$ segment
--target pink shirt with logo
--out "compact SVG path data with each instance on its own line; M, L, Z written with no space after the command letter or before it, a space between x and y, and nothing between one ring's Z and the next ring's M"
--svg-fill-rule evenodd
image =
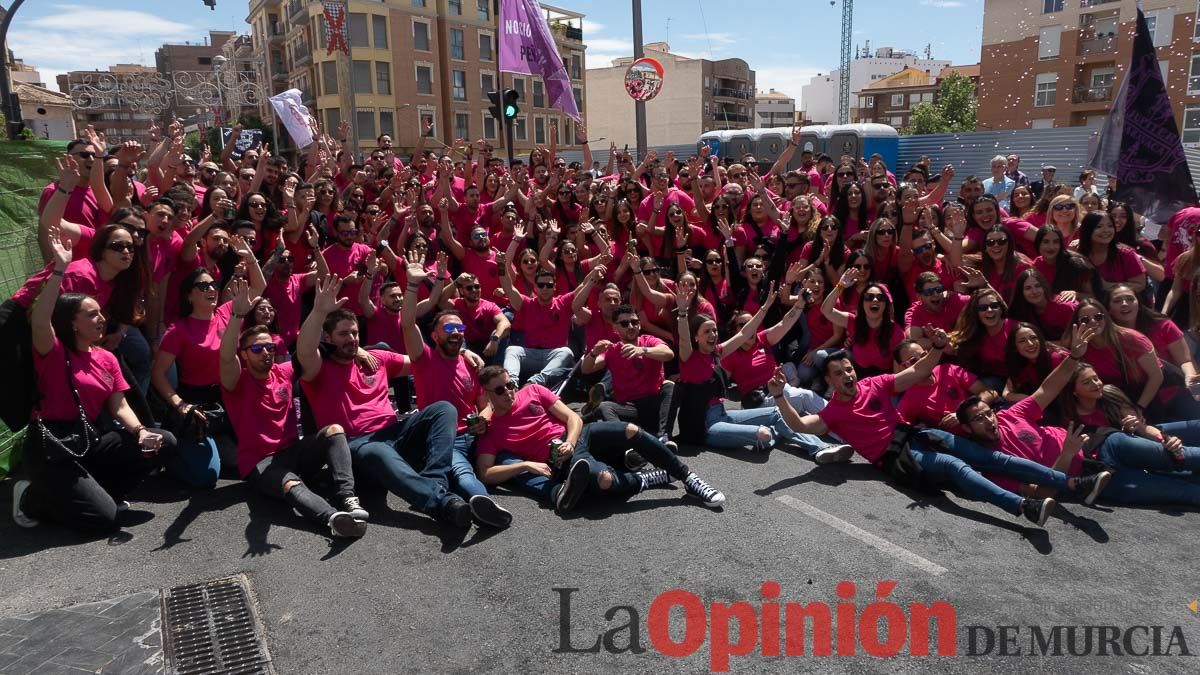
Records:
M979 364L964 364L974 372L985 375L1006 376L1006 348L1009 335L1015 328L1017 322L1012 319L1005 318L999 331L994 335L990 334L985 328L981 327L977 339L982 340L978 354Z
M1147 376L1141 366L1136 363L1143 355L1154 351L1154 346L1148 338L1133 330L1121 330L1119 334L1119 346L1129 364L1130 377L1126 379L1112 345L1101 347L1089 344L1083 360L1093 367L1099 377L1107 384L1111 384L1123 389L1144 383Z
M113 283L102 280L94 262L87 258L74 260L65 268L59 294L70 292L88 294L103 308L107 305L114 287ZM50 262L40 271L29 277L23 285L12 297L15 302L25 308L30 308L45 282L53 272L55 263Z
M223 400L238 443L237 452L237 463L240 476L245 479L261 460L293 445L298 439L294 414L292 410L293 394L293 363L275 363L265 378L255 377L248 368L243 367L237 383L233 390L223 389Z
M367 259L372 250L369 246L356 242L351 247L347 248L335 243L322 250L330 273L344 279L351 272L358 271L360 267ZM343 307L357 314L361 314L361 307L358 300L359 287L362 281L351 284L344 284L339 293L339 298L349 298Z
M664 366L662 362L640 354L631 358L624 357L621 353L622 342L614 342L603 354L607 368L612 375L613 391L612 399L623 404L636 399L659 394L664 380ZM640 347L653 348L667 343L658 338L647 334L641 334L635 344Z
M129 386L123 377L117 358L110 351L95 347L86 352L73 352L69 355L71 379L89 421L97 421L112 394L128 390ZM56 421L75 420L79 418L78 407L67 382L67 353L62 342L56 338L52 348L45 356L34 351L34 366L37 377L38 390L42 397L38 407L42 419Z
M481 293L480 297L485 299L495 297L495 291L501 287L499 276L499 267L497 263L495 251L489 248L484 256L472 249L467 249L461 262L462 271L470 273L476 276L481 288Z
M464 323L465 329L465 338L468 342L477 343L486 342L496 327L496 317L501 315L501 310L499 306L481 297L480 301L473 307L469 307L465 299L460 297L451 300L451 307L457 312Z
M523 321L526 346L541 349L553 349L567 346L572 314L571 307L574 291L552 297L550 302L544 305L534 296L522 296L522 305L515 318Z
M898 408L902 417L911 424L922 424L935 428L940 428L942 419L948 414L954 414L958 405L970 395L970 389L977 380L975 376L959 366L951 364L938 364L932 374L934 382L923 381L911 387L903 393Z
M417 404L420 409L438 401L449 401L458 411L457 432L462 435L466 429L465 416L478 411L477 402L482 394L482 390L475 372L461 355L452 359L443 356L440 351L425 344L422 357L412 362L412 371L415 383Z
M379 430L397 421L397 417L388 396L388 379L400 376L409 362L406 356L387 351L367 350L379 362L379 369L372 373L365 373L356 362L341 363L331 359L324 359L316 377L311 380L301 380L301 386L310 403L318 427L336 424L343 426L348 437L358 436Z
M753 346L749 351L743 347L721 356L720 362L742 393L765 385L772 376L778 364L771 350L772 346L767 338L767 331L759 331L753 339Z
M995 414L1000 439L996 445L997 449L1008 454L1037 462L1045 466L1052 467L1060 457L1067 434L1066 429L1040 424L1044 411L1031 396ZM1003 476L986 476L1001 487L1014 492L1020 485L1019 481ZM1081 450L1072 459L1067 472L1069 476L1081 475L1083 456Z
M856 315L852 312L847 327L847 339L856 367L867 368L883 371L891 371L893 362L892 351L904 338L902 327L893 321L886 350L880 347L878 340L880 328L869 328L869 334L865 342L855 341L856 329Z
M929 310L923 302L917 301L909 307L905 315L905 325L924 329L929 326L943 329L948 332L953 330L959 316L969 300L969 297L950 290L948 297L940 312L934 313Z
M174 355L180 383L195 386L213 385L219 382L219 353L221 336L230 322L232 311L232 304L227 302L216 308L211 319L202 319L190 317L179 317L167 329L158 348L162 351Z
M895 391L895 375L886 374L858 381L856 395L849 401L844 401L835 395L824 408L817 414L832 432L849 441L858 453L873 463L882 457L894 435L898 424L902 422L901 416L892 401Z
M492 417L488 424L487 432L479 438L476 448L478 455L495 455L502 451L510 452L527 461L546 463L549 457L549 443L555 439L562 438L567 428L549 411L559 399L549 390L541 385L530 384L516 392L514 405L507 414Z

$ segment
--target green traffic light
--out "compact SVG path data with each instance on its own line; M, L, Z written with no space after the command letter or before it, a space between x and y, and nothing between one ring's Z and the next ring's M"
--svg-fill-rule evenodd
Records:
M514 118L517 114L518 111L516 106L512 105L506 105L504 109L504 114L505 118Z

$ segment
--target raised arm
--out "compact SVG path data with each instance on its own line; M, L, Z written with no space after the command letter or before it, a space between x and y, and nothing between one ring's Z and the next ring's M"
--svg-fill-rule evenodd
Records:
M721 344L720 353L726 355L733 353L756 335L767 314L777 297L777 291L774 286L774 282L771 282L771 287L768 292L765 302L739 332L735 334Z
M232 312L230 321L221 338L219 367L221 385L227 391L234 391L241 376L242 366L237 355L243 320L249 313L252 307L260 298L250 299L248 282L236 278L232 283L233 287Z
M39 218L38 241L39 248L43 260L49 262L54 256L52 241L64 237L73 245L81 238L81 225L64 221L63 218L71 193L81 180L78 164L70 154L54 159L59 177L53 193L45 205ZM52 230L55 234L51 235Z
M302 368L302 380L311 381L317 377L322 365L322 359L319 349L325 319L330 313L344 305L347 299L337 297L342 285L341 279L331 274L318 284L312 310L302 325L296 342L296 357Z
M814 414L800 416L784 394L785 387L787 381L782 369L777 367L772 377L767 384L768 391L772 396L779 411L788 427L797 432L818 435L824 435L829 433L829 428L819 416Z
M1076 369L1079 361L1086 352L1089 340L1097 334L1099 328L1095 323L1085 326L1074 324L1068 335L1070 348L1069 356L1061 362L1052 370L1033 394L1032 397L1043 410L1049 407L1069 382Z
M775 325L768 329L766 336L769 343L773 346L778 344L790 331L804 311L805 305L804 301L802 300L794 303L781 319Z
M523 298L513 286L511 275L513 271L509 262L514 259L517 245L523 239L524 231L521 226L517 226L516 233L509 245L502 260L497 260L502 290L505 294L514 313L520 310L523 303Z
M64 273L72 258L72 252L70 246L62 240L60 231L55 227L49 231L49 245L53 267L50 275L44 283L33 306L30 321L32 328L32 344L37 353L44 356L53 349L56 338L51 319L59 296Z
M406 264L406 274L407 281L401 313L401 319L406 351L411 362L415 362L423 357L424 349L423 337L416 323L417 313L418 294L421 284L427 279L428 275L418 253L412 253Z
M947 334L941 328L929 328L931 349L914 364L896 374L894 382L894 388L897 394L925 380L932 374L934 367L938 364L949 341Z
M853 268L848 268L843 272L842 276L826 296L821 307L822 314L836 326L843 328L848 327L851 317L850 313L836 308L837 302L845 288L854 286L858 280L858 271Z
M777 160L768 172L768 176L782 173L787 166L793 156L799 144L801 137L801 127L794 124L791 133L791 140L782 152Z

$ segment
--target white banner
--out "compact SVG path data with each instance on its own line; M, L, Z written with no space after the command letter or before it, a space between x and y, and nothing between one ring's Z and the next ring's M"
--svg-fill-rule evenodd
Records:
M271 97L269 99L276 114L299 149L304 149L313 142L311 127L312 116L309 111L301 102L301 93L299 89L293 88Z

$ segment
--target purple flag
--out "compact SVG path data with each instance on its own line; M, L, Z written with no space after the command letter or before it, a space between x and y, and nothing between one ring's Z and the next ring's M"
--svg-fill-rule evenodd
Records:
M1179 132L1144 15L1139 7L1131 63L1098 138L1089 165L1117 178L1116 200L1127 202L1134 211L1164 225L1178 210L1196 204L1197 197L1181 142Z
M520 74L540 75L545 83L545 88L550 107L557 109L578 122L581 118L570 81L545 17L536 0L501 0L500 10L499 61L501 71Z

